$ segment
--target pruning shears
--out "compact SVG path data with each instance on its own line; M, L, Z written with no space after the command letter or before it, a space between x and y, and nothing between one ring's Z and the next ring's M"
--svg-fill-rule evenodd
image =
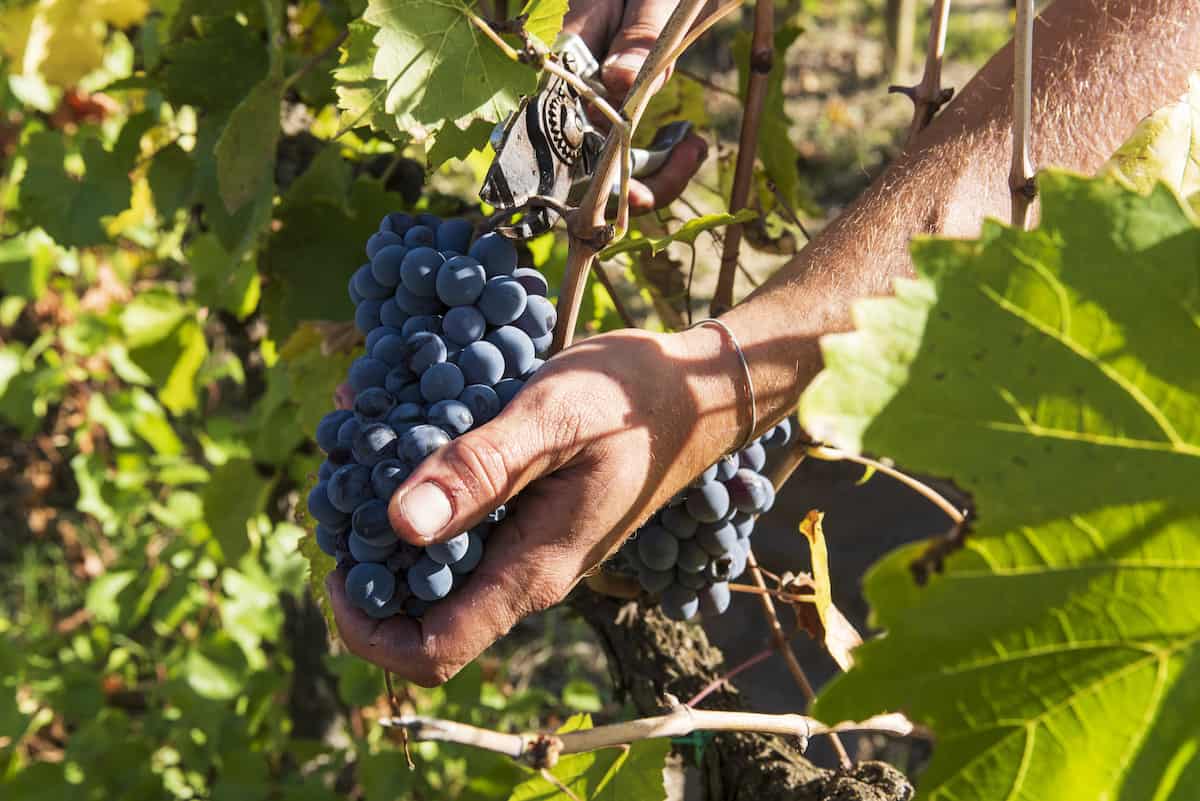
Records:
M487 172L479 194L481 199L502 213L524 212L520 222L496 229L510 238L528 239L550 230L559 217L558 209L565 207L572 188L592 177L605 137L590 124L579 92L562 78L551 74L537 93L523 98L516 111L494 129L490 140L496 155ZM630 152L632 177L652 175L666 163L674 147L691 132L691 123L679 120L661 128L648 148L633 148ZM599 64L582 39L575 35L561 36L555 48L564 67L587 82L599 72ZM611 191L619 193L628 188L615 185Z

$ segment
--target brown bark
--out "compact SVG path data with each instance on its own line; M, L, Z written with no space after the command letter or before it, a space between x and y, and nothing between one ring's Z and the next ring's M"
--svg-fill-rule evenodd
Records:
M571 607L594 629L605 648L616 694L632 701L641 715L659 714L670 705L669 695L684 702L726 672L723 653L709 642L701 627L670 621L655 608L639 606L621 615L625 602L581 589L570 598ZM908 801L914 788L898 770L882 762L860 763L848 772L817 767L802 756L797 741L777 736L742 733L718 734L705 746L700 766L707 788L707 801ZM704 701L705 708L736 710L745 708L739 692L727 685L711 693Z

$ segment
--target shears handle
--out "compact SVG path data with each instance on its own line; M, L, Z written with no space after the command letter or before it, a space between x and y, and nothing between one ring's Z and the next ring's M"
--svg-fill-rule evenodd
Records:
M632 177L639 178L649 176L661 169L669 158L675 146L688 136L692 129L692 122L680 120L670 123L660 128L647 148L635 148L631 149Z

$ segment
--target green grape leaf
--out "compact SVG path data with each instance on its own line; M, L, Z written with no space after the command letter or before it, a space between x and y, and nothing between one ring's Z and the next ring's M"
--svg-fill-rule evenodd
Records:
M246 96L233 110L217 142L215 154L219 194L229 214L235 213L255 197L273 189L276 148L280 135L280 115L284 85L282 76L272 73L254 86Z
M7 294L31 300L39 299L46 290L51 273L59 257L59 251L45 234L33 230L0 241L0 288Z
M387 93L387 82L374 77L373 68L375 49L373 39L378 29L360 19L349 24L349 36L340 48L339 66L333 71L341 128L350 129L365 125L374 130L383 132L395 142L404 138L395 118L384 111L384 99Z
M204 519L213 537L219 545L226 564L233 564L248 552L250 544L247 527L252 519L263 511L275 481L261 476L254 463L247 459L233 459L215 468L203 490Z
M125 344L130 348L140 348L162 341L185 319L192 315L193 310L174 295L166 291L152 291L139 294L130 300L121 311L119 320Z
M385 112L394 116L399 127L420 142L445 121L454 121L462 128L478 118L495 124L516 109L521 95L532 93L536 87L536 73L528 66L510 59L470 21L474 13L463 0L371 0L363 19L378 29L373 41L378 50L373 59L373 77L386 82Z
M652 96L641 119L633 141L635 147L648 147L659 128L671 122L682 120L690 121L698 128L707 128L710 124L707 106L708 101L705 88L695 80L681 73L675 73L663 88Z
M526 16L525 31L536 36L548 47L552 47L562 27L564 17L568 9L568 0L528 0L519 14Z
M261 283L255 262L248 258L237 261L212 234L204 234L192 241L187 252L188 260L196 279L195 299L198 304L226 310L240 320L244 320L256 310L259 300Z
M488 147L489 137L495 125L483 120L473 120L465 130L460 128L453 122L448 121L439 128L433 142L426 155L427 166L431 169L435 169L451 159L463 159L475 151L481 151Z
M108 240L103 218L115 216L130 206L131 186L128 174L133 165L120 159L105 149L98 140L88 137L80 144L80 152L85 166L82 180L67 174L64 164L66 154L65 143L61 134L50 131L38 131L30 136L24 149L28 164L20 185L20 202L23 210L33 224L42 227L59 245L83 247L101 244Z
M562 702L565 707L583 712L594 713L600 712L603 707L603 702L596 687L591 682L581 679L577 679L567 682L562 691Z
M222 18L205 20L203 37L184 40L170 50L164 72L164 92L171 103L197 106L212 114L218 115L231 111L268 75L269 51L264 45L258 32L241 24L231 15Z
M734 214L721 212L690 219L674 232L660 237L627 237L607 247L597 255L602 260L610 259L620 254L641 250L648 250L652 254L660 253L675 241L691 245L702 232L734 224L747 222L757 217L757 212L752 209L743 209Z
M360 352L340 352L326 353L321 346L324 338L319 329L311 325L301 325L289 338L280 351L280 358L286 365L289 387L304 388L304 392L293 392L290 399L294 405L290 413L304 430L312 434L321 418L331 410L335 388L344 381L352 362Z
M826 367L801 398L801 421L811 435L850 450L878 452L919 473L950 476L973 495L977 511L973 533L924 588L917 585L908 567L922 546L903 547L874 567L864 584L878 624L888 634L855 650L856 666L823 691L813 715L826 720L856 719L898 708L931 727L938 739L932 762L922 778L925 796L936 799L1086 798L1180 800L1192 797L1200 779L1194 722L1200 711L1200 562L1195 557L1200 514L1200 368L1200 228L1171 191L1160 185L1144 197L1114 181L1047 171L1039 177L1043 216L1040 228L1028 233L989 223L978 241L921 240L912 247L918 279L900 282L896 298L865 300L855 307L856 332L826 337L822 343Z
M248 669L244 655L232 639L219 634L209 637L189 648L182 664L182 676L196 693L205 698L217 700L233 699L243 692Z
M404 206L404 200L398 195L386 192L379 181L362 177L350 184L348 171L331 169L327 161L340 159L337 148L331 147L321 154L308 170L320 169L324 175L342 175L338 194L331 187L317 196L307 192L304 175L290 187L277 211L278 224L273 231L260 261L260 267L269 280L264 288L263 304L275 339L283 339L303 320L350 320L353 312L347 292L349 278L366 260L363 248L384 214Z
M208 354L208 350L202 328L196 318L194 309L166 292L153 291L139 294L126 305L119 318L125 345L129 348L130 360L145 372L151 383L158 387L159 400L176 416L194 408L197 403L195 379Z
M785 54L801 33L803 28L788 23L776 31L774 38L775 64L768 77L768 86L759 125L758 144L758 157L764 169L776 186L781 196L791 203L795 203L799 187L797 152L790 135L791 124L785 108L785 97L783 86ZM732 49L739 71L739 92L742 99L746 98L749 76L751 38L750 31L741 31L735 38Z
M147 177L156 210L164 221L169 221L176 212L187 205L193 190L196 166L192 157L175 143L156 152L147 170Z
M1116 152L1105 167L1106 171L1127 181L1140 192L1149 192L1158 180L1166 183L1185 198L1200 190L1200 72L1190 75L1188 91L1179 101L1156 111L1141 121L1131 136Z
M307 564L304 575L309 593L316 603L324 619L329 632L336 632L336 623L333 616L331 602L325 583L325 578L336 566L335 560L321 550L317 544L315 535L310 531L298 542L298 551L304 558Z

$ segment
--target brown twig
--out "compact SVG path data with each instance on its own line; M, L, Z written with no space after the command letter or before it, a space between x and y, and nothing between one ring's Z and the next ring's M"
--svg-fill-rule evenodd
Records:
M680 67L676 69L677 73L703 86L711 91L737 99L740 103L741 98L737 92L721 86L717 84L708 77L687 69Z
M747 90L739 137L738 152L729 203L729 213L735 213L745 207L748 199L756 162L761 115L769 87L770 74L774 64L774 0L755 0L754 27L749 57ZM717 284L710 306L710 315L715 317L732 308L736 269L743 233L742 223L731 224L724 238Z
M580 801L577 795L572 791L546 768L542 768L539 773L545 780L565 795L567 796L570 801Z
M932 12L926 59L922 79L914 86L891 85L887 91L906 95L914 103L914 112L907 139L908 144L930 123L940 108L952 98L955 89L941 86L941 77L945 46L950 0L934 0Z
M391 673L388 669L384 669L385 685L390 711L393 716L399 716L402 712L400 703L394 690ZM406 761L407 766L410 771L415 770L416 766L411 754L409 735L407 729L401 729L401 742Z
M738 674L771 657L776 651L772 648L767 648L750 657L721 676L717 677L686 702L686 706L694 707L706 697L721 687L727 684Z
M768 593L759 595L761 607L770 629L773 643L784 659L790 673L810 705L815 698L815 692L803 669L792 650L779 620L775 604ZM767 588L753 551L749 550L747 556L747 568L756 586L763 590ZM830 732L831 743L843 768L852 767L852 762L844 746L836 733Z
M1017 0L1014 39L1014 55L1015 61L1013 94L1012 157L1009 179L1012 207L1011 221L1013 226L1027 229L1030 221L1030 210L1036 195L1036 186L1030 150L1030 138L1032 95L1032 48L1033 24L1035 12L1033 0Z

